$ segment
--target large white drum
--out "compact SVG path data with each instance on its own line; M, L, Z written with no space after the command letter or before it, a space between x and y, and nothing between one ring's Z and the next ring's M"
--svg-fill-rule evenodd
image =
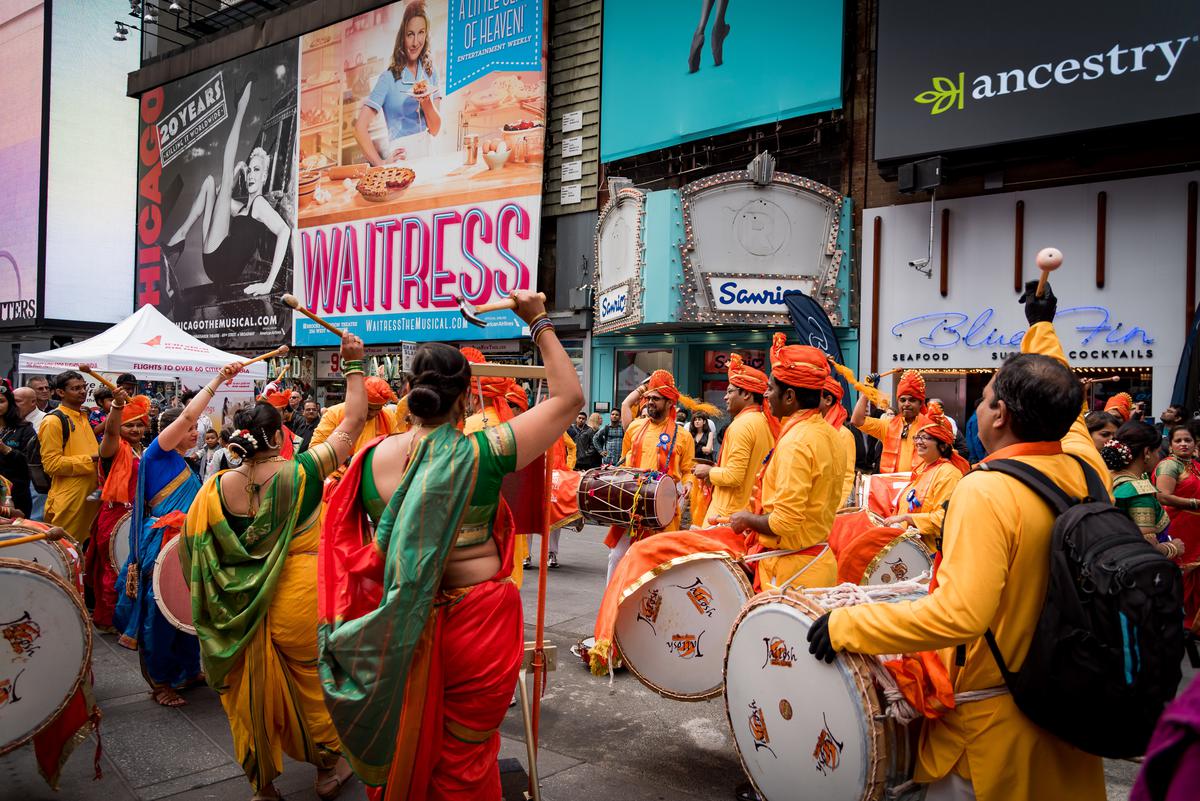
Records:
M727 716L743 767L760 795L768 801L878 801L910 781L915 761L916 726L901 727L885 716L870 674L866 656L842 653L832 665L816 660L808 652L807 633L810 626L825 610L804 595L764 593L751 600L735 621L725 658L725 692ZM889 799L920 799L922 789L912 786L885 797Z
M61 578L42 566L19 560L0 558L0 755L22 746L51 723L74 695L89 670L92 646L92 634L87 612L78 593Z
M108 553L109 563L118 574L125 566L132 551L131 533L132 529L132 512L128 512L120 518L114 527L109 540Z
M869 585L886 584L915 579L923 573L932 571L934 556L915 533L905 533L897 537L885 546L880 551L868 564L865 579L860 583Z
M64 580L73 588L79 588L80 574L79 558L73 546L65 540L53 541L43 539L0 548L0 558L13 559L34 563L49 570ZM42 523L25 523L0 526L0 542L22 538L44 532L50 528ZM0 617L4 616L4 610L0 607Z
M743 568L723 554L699 553L677 558L656 569L643 581L626 590L617 612L615 642L626 666L646 686L662 695L677 700L696 701L720 695L723 685L723 650L733 622L752 592Z

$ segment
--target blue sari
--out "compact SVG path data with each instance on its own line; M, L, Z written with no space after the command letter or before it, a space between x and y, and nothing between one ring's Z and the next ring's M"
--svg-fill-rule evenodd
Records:
M152 528L160 517L175 511L186 513L203 483L178 452L162 450L157 437L145 451L140 464L131 530L136 538L129 560L119 571L116 588L118 600L113 622L121 633L119 643L123 646L140 652L143 672L152 685L178 687L197 680L201 674L198 639L173 627L159 611L153 592L153 570L166 528ZM129 564L137 560L139 576L137 598L130 598L126 591Z

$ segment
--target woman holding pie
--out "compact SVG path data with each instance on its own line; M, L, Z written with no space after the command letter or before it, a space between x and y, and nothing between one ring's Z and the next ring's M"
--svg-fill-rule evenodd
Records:
M440 132L442 124L437 97L440 93L429 45L429 22L424 0L412 0L406 6L389 68L379 76L371 93L365 100L355 123L355 137L371 166L380 166L389 162L423 157L429 154L431 138ZM388 131L379 146L370 136L369 129L381 112Z

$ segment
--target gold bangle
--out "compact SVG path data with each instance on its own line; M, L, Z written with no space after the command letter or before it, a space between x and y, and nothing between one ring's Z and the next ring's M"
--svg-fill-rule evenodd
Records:
M111 405L112 408L121 408L125 407L128 403L121 403L119 404L114 402Z
M215 397L215 391L210 385L206 385L201 391L207 391L211 395Z
M531 326L539 321L548 317L549 316L547 312L543 311L529 321L528 325Z

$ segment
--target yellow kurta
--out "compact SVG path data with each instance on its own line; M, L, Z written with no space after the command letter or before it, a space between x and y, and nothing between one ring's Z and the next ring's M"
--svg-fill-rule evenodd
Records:
M885 464L886 454L881 457L880 472L886 473L911 471L914 463L914 441L918 426L910 424L908 434L905 438L898 435L903 432L903 423L899 414L889 420L868 417L862 425L858 427L860 431L886 444L889 433L889 428L892 424L899 426L896 435L899 440L899 451L896 465L890 466Z
M768 549L804 549L827 541L841 500L845 455L834 428L815 411L802 412L782 422L782 433L763 475L760 496L763 515L767 514L772 534L758 534L759 542ZM837 570L836 560L829 549L817 557L800 554L762 559L759 563L759 581L764 590L777 588L802 569L806 570L796 581L797 586L831 586L836 584Z
M100 500L90 501L85 499L98 488L97 462L93 458L98 456L98 443L85 413L61 405L56 409L68 417L70 429L65 448L63 444L62 421L49 413L41 422L38 432L42 462L45 471L53 480L45 505L44 521L48 524L62 527L76 542L81 544L87 540L100 507Z
M708 480L713 486L713 492L706 516L710 518L728 518L735 512L748 510L756 478L765 458L775 443L761 407L755 406L741 411L729 425L726 430L717 466L709 471ZM693 519L693 525L704 526L707 522Z
M940 648L956 692L1001 687L1004 681L982 635L990 625L1011 670L1020 670L1043 603L1049 568L1047 557L1054 518L1048 506L1023 484L997 473L977 471L960 480L946 516L937 590L919 601L867 605L833 611L828 629L836 648L866 653L907 653ZM927 721L922 733L915 780L932 782L954 772L971 779L978 801L1101 801L1106 797L1101 759L1078 750L1033 724L1017 708L1009 694L963 704L937 721ZM1107 472L1080 416L1062 442L1064 454L1015 457L1043 472L1068 493L1080 497L1087 491L1081 471L1069 454L1078 455L1107 480ZM1066 362L1052 324L1040 323L1028 330L1021 351L1053 356ZM967 644L965 666L955 665L953 646ZM1003 449L991 457L1005 457Z
M659 466L658 453L660 438L663 434L670 436L675 426L674 449L666 473L681 484L690 479L695 457L695 440L684 426L677 423L671 414L661 423L656 423L648 418L636 418L626 429L622 446L622 463L630 468L642 470L657 470ZM680 529L682 503L677 508L673 521L663 530L672 531ZM638 439L644 428L646 433L641 438L641 446L639 453L633 453L633 445Z
M896 514L909 514L925 545L932 550L936 550L936 540L941 535L945 514L944 503L950 499L951 495L964 475L949 461L942 461L933 468L922 473L901 492L899 505ZM909 490L915 488L921 511L913 513L908 513L906 500Z
M850 503L853 492L856 474L856 448L853 434L847 426L845 423L836 429L839 441L845 455L845 464L841 500L843 506Z
M386 434L402 433L407 427L399 417L396 407L384 406L376 417L367 420L355 444L353 453L356 454L365 448L368 443L377 437ZM321 418L310 440L310 448L327 440L344 419L345 411L345 403L340 403L328 408Z

